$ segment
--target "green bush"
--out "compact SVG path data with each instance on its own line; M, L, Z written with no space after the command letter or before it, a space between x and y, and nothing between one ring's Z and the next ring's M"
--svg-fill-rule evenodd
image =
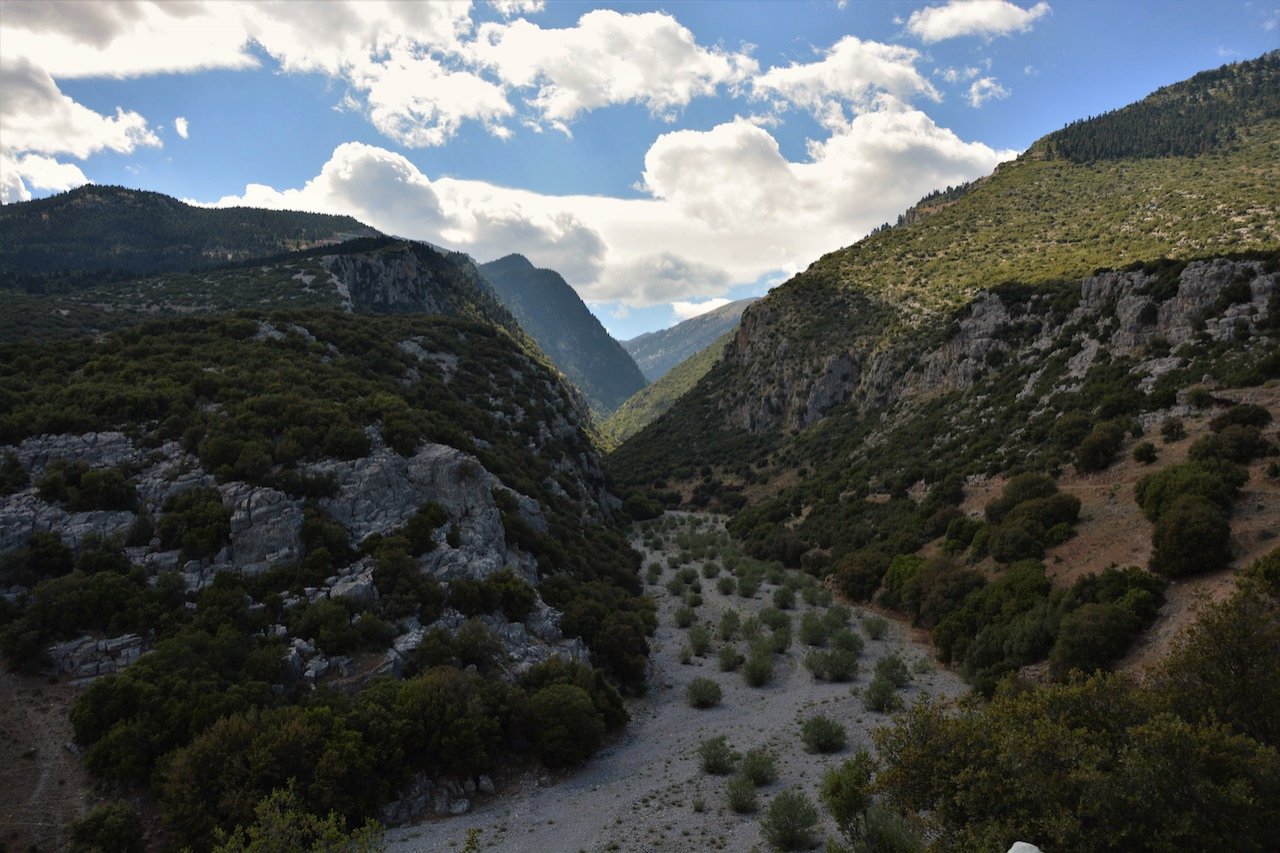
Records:
M1205 498L1192 494L1180 498L1157 520L1152 537L1153 548L1149 564L1152 571L1165 576L1177 578L1222 569L1230 562L1229 536L1230 527L1221 509Z
M0 496L6 496L26 488L29 484L30 478L28 473L21 463L16 454L11 451L6 451L0 466Z
M910 683L911 677L907 665L897 654L888 654L878 660L875 665L874 671L876 677L883 677L893 684L895 688L901 688Z
M721 640L727 642L733 640L737 634L741 624L739 613L735 610L727 609L722 614L718 624L717 633Z
M730 747L725 736L721 735L706 739L701 742L697 750L701 768L703 772L713 775L727 775L733 772L740 755Z
M872 614L868 614L862 618L862 626L868 637L873 640L879 640L883 639L887 632L888 626L887 620L882 617Z
M1264 407L1254 404L1239 404L1231 407L1224 413L1213 418L1209 427L1215 432L1222 432L1231 426L1246 426L1260 429L1271 423L1272 417L1269 411Z
M705 709L713 707L719 704L722 698L722 691L718 684L713 680L703 677L692 679L687 688L686 695L690 705L698 709Z
M858 656L856 652L839 649L816 650L807 654L804 664L816 678L837 683L850 681L857 676L858 668Z
M534 731L534 742L541 760L550 768L576 767L594 755L602 741L605 728L603 719L590 695L582 688L566 684L555 684L538 690L529 698Z
M1176 417L1170 417L1163 421L1160 429L1162 437L1166 444L1178 441L1186 437L1187 433L1182 420Z
M729 575L721 575L717 580L716 586L719 593L726 596L733 594L737 586L734 578Z
M1073 669L1089 673L1107 666L1124 655L1141 624L1134 614L1117 604L1109 603L1087 603L1063 616L1055 642L1049 657L1050 673L1055 679L1064 679Z
M696 618L695 610L687 605L683 605L676 610L674 618L678 628L689 628L694 622Z
M865 836L867 813L872 804L874 760L866 750L859 750L854 756L827 771L822 780L820 795L837 826L851 844L856 843Z
M864 644L862 638L854 630L847 628L842 628L832 632L829 641L832 648L838 650L852 652L855 657L863 650Z
M772 655L753 652L743 665L743 674L745 682L751 687L760 687L766 685L772 680L774 673Z
M742 775L736 775L729 780L726 786L726 796L730 809L737 814L749 814L758 811L758 801L755 784L748 778Z
M753 786L760 787L772 783L777 777L777 770L774 758L766 749L758 748L746 752L742 757L739 768L740 775L749 780Z
M127 802L117 800L93 808L83 817L74 822L70 829L70 845L68 849L73 853L142 853L146 848L142 824L139 816Z
M1080 443L1075 452L1077 470L1083 473L1090 473L1103 470L1111 465L1124 439L1125 433L1124 427L1113 421L1106 421L1096 425L1088 436Z
M847 742L847 735L843 726L827 717L820 715L807 720L801 727L801 737L808 752L826 754L837 752L844 748Z
M822 616L817 613L811 611L804 613L800 621L799 632L800 641L806 645L819 647L827 644L829 634L828 627Z
M700 657L704 657L710 649L711 638L708 630L704 625L698 624L690 628L688 634L688 641L691 649L694 655Z
M1222 512L1229 512L1240 489L1248 479L1248 472L1234 465L1216 460L1206 460L1172 465L1142 477L1135 486L1135 499L1148 519L1155 522L1179 500L1189 496L1199 496L1211 502Z
M812 834L818 822L819 812L804 793L797 789L789 789L780 793L772 800L761 823L762 833L769 844L777 850L787 851L807 849L812 843Z
M865 708L869 711L881 713L886 713L899 709L902 704L892 680L877 674L862 692L862 699Z
M789 628L791 621L790 616L785 612L775 607L766 607L759 612L758 617L760 622L770 628L776 630L783 628Z
M775 590L772 597L773 605L780 610L788 610L793 608L795 604L795 593L791 588L784 586Z
M221 496L216 488L203 487L190 489L166 500L163 513L156 526L156 534L165 548L181 548L183 560L213 558L229 539L231 510L223 505Z
M729 672L737 670L742 664L744 657L738 649L731 645L726 645L721 647L717 654L717 658L720 669L724 672Z
M1153 464L1157 459L1157 450L1155 445L1149 441L1142 441L1135 445L1132 452L1132 458L1139 463L1146 465Z

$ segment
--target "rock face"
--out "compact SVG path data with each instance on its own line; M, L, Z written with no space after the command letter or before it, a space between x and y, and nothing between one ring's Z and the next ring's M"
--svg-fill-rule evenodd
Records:
M1267 334L1264 323L1278 288L1276 275L1254 261L1218 259L1187 263L1172 287L1155 272L1107 272L1081 280L1076 306L1061 316L1014 300L995 291L980 293L959 313L941 339L925 340L901 334L893 346L886 346L873 318L885 315L856 291L823 296L833 304L808 308L851 319L843 347L836 351L806 350L790 337L796 306L769 298L748 308L726 357L735 379L720 401L731 424L753 432L808 427L834 406L849 400L872 406L890 406L904 399L966 389L987 364L1006 357L1043 358L1063 345L1072 348L1069 374L1081 378L1104 348L1112 358L1129 355L1144 360L1143 371L1168 371L1178 362L1160 362L1146 351L1153 342L1164 341L1172 351L1204 334L1213 342ZM1014 353L1007 340L1029 322L1039 327L1032 345ZM804 293L787 293L787 300L803 299Z
M537 501L508 489L474 457L446 445L426 443L407 459L386 447L374 431L374 450L365 458L347 461L330 460L310 465L307 473L331 475L338 493L319 502L320 508L345 528L352 543L400 529L427 501L440 505L449 520L435 532L436 546L419 559L419 569L446 584L461 577L478 580L507 567L536 588L540 580L537 561L509 544L495 493L506 492L522 521L538 533L549 528ZM138 447L122 433L93 433L81 435L41 436L0 451L14 453L32 478L30 487L0 499L0 554L23 547L34 531L55 531L75 552L91 538L127 537L141 512L158 519L168 498L191 488L214 485L213 477L200 468L199 461L172 442L150 452ZM254 574L302 559L303 501L274 489L235 481L216 486L231 514L229 543L211 560L182 562L178 551L163 550L158 540L125 550L129 559L153 577L163 571L181 571L190 592L204 588L222 570ZM137 511L72 512L38 497L36 485L48 465L57 460L82 461L93 467L118 466L130 473L139 497ZM495 613L482 619L505 649L510 673L520 672L555 655L587 662L590 654L580 639L565 639L559 629L559 613L538 599L524 622L510 623ZM115 671L132 663L144 650L145 638L131 635L113 639L81 638L49 648L58 671L85 679ZM363 608L378 600L372 558L366 556L285 606L327 598L344 598ZM286 656L295 676L311 684L330 675L344 675L342 662L324 658L310 642L294 638ZM437 626L453 632L466 620L455 611L448 611L431 626L406 625L387 652L382 670L400 674L406 656L419 645L426 630ZM566 416L543 425L547 437L573 426ZM603 473L594 461L586 479L596 478L603 490ZM19 601L26 591L19 587L4 593ZM277 636L287 637L285 626L275 626Z

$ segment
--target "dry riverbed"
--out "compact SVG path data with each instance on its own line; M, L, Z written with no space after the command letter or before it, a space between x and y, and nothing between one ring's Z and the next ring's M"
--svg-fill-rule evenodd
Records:
M559 781L546 774L531 773L501 780L498 794L480 803L468 814L395 830L387 834L390 851L460 850L474 831L481 850L507 851L765 850L757 814L739 815L727 806L725 788L728 777L706 775L701 769L696 749L704 739L723 734L736 751L765 748L775 757L779 778L758 791L761 812L777 792L799 786L815 803L822 774L860 747L870 747L870 730L888 722L886 715L866 711L858 692L869 683L877 659L896 653L912 670L912 682L899 694L908 704L921 692L957 696L967 689L958 677L934 665L929 647L913 640L908 625L890 620L882 640L870 639L855 607L849 625L865 640L856 679L842 684L816 680L802 663L809 650L796 636L800 618L808 610L826 611L825 603L809 604L800 593L790 611L793 641L787 653L775 656L774 679L763 687L748 687L741 671L722 672L715 655L724 644L715 631L725 609L736 609L744 620L772 604L776 584L765 581L751 599L718 591L719 578L728 574L719 555L694 558L675 541L683 533L724 540L723 519L705 515L671 513L637 531L632 543L644 556L644 566L660 563L663 572L646 590L657 600L659 626L651 641L651 687L647 696L628 702L631 720L622 736L575 773ZM676 625L676 613L686 602L666 589L668 581L687 566L697 569L703 603L695 608L697 622L708 626L713 638L709 653L684 663L689 631ZM841 723L848 733L848 747L832 756L806 753L800 735L800 724L819 713ZM685 695L688 683L699 676L714 680L724 694L720 705L703 711L691 708ZM834 833L834 827L825 817L818 836ZM739 637L733 644L745 653L748 643Z

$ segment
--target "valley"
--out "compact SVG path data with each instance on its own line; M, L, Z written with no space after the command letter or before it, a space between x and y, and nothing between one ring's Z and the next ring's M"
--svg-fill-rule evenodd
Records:
M889 714L866 709L858 692L868 687L879 659L894 654L911 668L910 682L898 694L905 704L925 694L946 698L960 697L966 687L956 675L932 663L930 650L901 621L886 619L879 639L869 637L863 616L880 632L875 611L850 610L847 625L865 645L857 657L857 674L844 682L818 680L804 665L805 656L817 649L795 636L786 652L773 656L774 674L766 686L748 687L740 671L723 672L716 658L725 647L747 652L751 643L736 632L726 641L716 632L725 612L739 613L744 623L771 607L776 593L797 579L790 574L763 581L750 598L716 589L720 579L749 577L724 530L724 518L680 511L643 524L631 540L646 564L662 567L646 588L658 603L658 626L652 638L647 693L625 704L631 719L625 732L610 742L588 763L567 777L536 769L499 781L499 791L462 817L434 821L388 833L388 850L461 849L473 829L480 848L507 851L534 850L646 851L651 850L743 850L764 846L758 820L772 796L796 786L816 803L823 773L858 749L871 748L870 729L889 723ZM759 789L759 810L739 815L727 804L725 789L731 775L711 775L700 769L699 743L723 734L736 751L764 750L774 759L778 778ZM690 629L677 626L677 615L686 600L665 588L685 568L697 570L702 599L695 620L714 636L707 650L686 660ZM800 735L800 724L819 713L834 720L848 732L848 746L829 756L807 753ZM804 614L829 612L831 599L809 581L787 612L795 635ZM722 687L723 698L717 706L702 710L691 707L686 692L695 678L710 678ZM679 541L690 536L717 544L697 559ZM818 826L817 838L837 832L829 819Z

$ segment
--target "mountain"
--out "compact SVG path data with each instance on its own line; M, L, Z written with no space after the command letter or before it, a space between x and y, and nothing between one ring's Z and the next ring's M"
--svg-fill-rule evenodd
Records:
M722 357L732 338L732 332L727 332L723 336L686 359L631 397L601 423L601 432L615 446L631 437L671 408L677 400L691 389Z
M0 206L0 288L19 288L36 291L72 287L110 275L118 277L163 272L181 272L223 265L230 261L265 257L312 246L337 243L355 237L375 237L380 233L350 217L248 208L205 208L193 206L162 194L113 186L88 185L48 198Z
M747 310L722 359L664 415L621 445L610 457L610 471L623 490L673 505L731 512L730 530L756 556L825 576L853 600L878 600L931 629L940 656L986 692L1005 676L1053 655L1071 658L1059 629L1076 608L1099 603L1097 583L1148 601L1143 584L1201 583L1201 573L1243 566L1266 553L1280 494L1268 455L1276 452L1280 402L1266 384L1280 377L1280 159L1280 122L1271 103L1280 87L1280 53L1193 77L1132 107L1051 134L994 174L918 206L916 216L821 258ZM1110 667L1156 617L1158 604L1111 615L1114 640L1079 665ZM1196 504L1198 516L1165 515L1166 502L1194 477L1216 498ZM1195 527L1204 537L1192 567L1178 557L1181 532ZM1150 124L1174 135L1129 143L1127 130ZM1122 577L1107 570L1128 562L1144 567ZM1234 500L1247 481L1250 500Z
M69 720L96 780L147 788L174 843L209 850L216 830L247 826L280 773L316 782L296 792L296 808L318 815L339 814L353 827L372 817L392 824L418 819L427 807L466 810L470 800L447 780L474 779L530 755L555 768L582 763L627 719L619 692L643 689L654 604L640 595L639 556L627 543L618 499L610 492L586 405L500 303L467 256L378 236L222 268L97 283L56 294L15 293L0 323L0 463L0 653L35 684L55 675L79 682Z
M0 342L93 335L157 317L228 313L240 310L270 311L275 309L326 308L359 313L424 313L463 317L498 325L517 338L525 336L512 315L501 305L468 256L393 237L364 238L197 272L170 273L84 284L72 290L49 293L13 292L0 309Z
M479 266L480 270L500 299L547 355L586 396L593 410L599 414L608 414L646 384L645 378L622 346L609 335L567 282L556 271L536 268L523 256L513 254Z
M735 301L675 325L667 329L643 334L621 343L650 382L655 382L677 365L704 350L736 327L744 310L758 299L754 297Z

